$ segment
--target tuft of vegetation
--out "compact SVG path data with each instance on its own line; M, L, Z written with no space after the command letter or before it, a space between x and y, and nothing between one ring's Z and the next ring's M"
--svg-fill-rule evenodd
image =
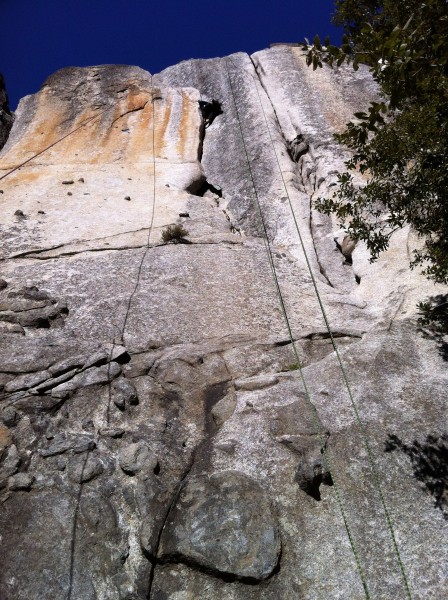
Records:
M186 243L185 239L189 234L189 232L179 224L174 224L166 227L162 232L162 239L163 243Z
M296 362L286 366L284 370L285 371L289 371L300 370L301 367L299 363Z

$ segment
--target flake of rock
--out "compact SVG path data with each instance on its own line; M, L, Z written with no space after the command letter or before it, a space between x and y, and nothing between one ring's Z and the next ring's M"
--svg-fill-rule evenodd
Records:
M237 442L233 440L230 440L226 442L221 442L215 445L215 448L224 452L228 454L232 454L234 453L237 446Z
M106 437L117 438L119 438L123 436L125 432L125 430L121 428L113 427L105 427L99 429L99 435Z
M52 377L49 371L46 370L35 373L29 373L17 376L15 379L9 382L5 386L4 391L8 393L31 388Z
M48 367L48 371L50 372L53 377L59 376L61 374L76 368L83 366L85 362L85 356L81 355L78 355L66 358L59 361Z
M51 390L51 396L58 398L66 398L71 393L80 388L109 382L121 373L121 366L117 363L114 362L98 367L92 367L76 375L68 382L60 384Z
M6 478L16 473L21 463L21 458L18 452L17 448L14 444L9 446L6 450L6 454L1 463L0 464L0 482Z
M219 574L255 581L262 581L271 575L278 563L281 547L277 524L268 498L258 483L242 473L231 470L214 474L210 477L192 477L184 486L174 507L169 514L161 539L159 557L165 560L172 556L180 557L190 564L196 564L203 568Z
M235 393L231 392L224 397L216 403L211 412L212 412L213 419L217 427L221 427L223 423L231 417L235 409L236 405L236 397Z
M73 378L80 370L75 368L74 370L68 371L57 377L52 378L45 381L31 390L30 391L31 394L40 394L45 392Z
M290 439L298 435L316 435L320 433L324 433L323 427L319 419L315 414L309 402L305 396L299 396L297 400L289 404L272 409L272 418L270 424L270 429L273 436L279 441Z
M235 381L235 389L240 390L251 391L266 388L277 384L279 380L277 376L273 375L261 375L243 379L239 379Z
M26 491L30 490L35 478L31 475L27 473L18 473L8 478L8 489L10 490L17 491L21 490Z
M92 450L97 446L91 436L83 435L67 435L63 433L56 436L50 445L47 448L39 450L42 457L49 457L64 453L70 450L76 453L80 453Z
M33 394L31 389L30 394L26 394L19 398L14 402L14 406L18 409L26 413L34 413L44 411L42 412L50 411L61 404L62 398L54 397L47 395L37 395Z
M120 451L119 458L119 465L124 472L129 475L134 475L138 473L142 475L148 475L154 471L158 464L158 460L153 454L149 447L143 442L136 442L125 447Z
M99 476L104 470L104 466L101 460L96 456L90 453L84 456L75 456L69 460L67 467L69 477L73 482L82 483L89 481Z

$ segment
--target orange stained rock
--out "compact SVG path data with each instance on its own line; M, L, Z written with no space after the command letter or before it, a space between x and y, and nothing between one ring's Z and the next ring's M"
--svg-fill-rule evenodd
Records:
M0 424L0 447L7 447L11 442L9 430L7 427L2 424Z
M16 144L0 161L0 169L13 167L45 150L38 160L39 164L71 164L82 163L95 164L120 162L133 163L153 162L153 141L157 158L176 162L196 160L198 155L200 119L196 103L185 90L164 89L142 90L133 84L126 95L114 99L114 103L106 104L105 109L95 110L89 106L80 107L79 112L72 116L73 108L53 96L44 88L37 96L38 100L35 118Z

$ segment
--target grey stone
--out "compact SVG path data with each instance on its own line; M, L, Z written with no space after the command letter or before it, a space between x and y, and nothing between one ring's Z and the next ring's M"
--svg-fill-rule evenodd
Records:
M1 418L4 424L10 427L14 426L20 418L19 415L13 406L7 406L2 409L1 414Z
M21 458L18 452L17 447L13 444L8 447L5 452L0 463L0 483L10 476L16 473L21 463Z
M262 376L257 376L245 379L239 379L235 381L235 388L238 390L254 390L261 389L275 385L278 381L278 377L274 375L264 375Z
M25 335L25 331L22 326L16 323L2 322L0 322L0 332L5 333L11 333L16 334Z
M31 393L38 394L45 392L71 379L78 373L79 369L72 369L74 370L67 371L57 377L54 377L45 381L41 384L38 385L31 390Z
M112 395L113 401L118 408L124 409L127 404L132 405L138 404L138 394L134 384L129 380L125 378L118 378L113 382L112 387Z
M271 510L270 502L257 482L241 473L228 471L214 474L209 478L191 478L183 488L176 504L170 513L162 535L159 556L166 559L171 555L183 557L186 561L193 562L206 569L240 578L260 581L270 576L275 568L279 559L281 545L276 522Z
M51 389L51 396L58 398L65 398L71 393L80 388L109 382L121 372L121 366L114 362L98 367L92 367L76 375L70 380Z
M125 432L125 430L121 428L111 427L104 427L99 429L99 434L102 436L114 438L118 438L122 437Z
M236 395L231 392L223 398L217 402L217 404L213 407L212 412L213 419L217 427L219 427L227 420L231 417L235 409L236 405Z
M19 473L8 478L8 489L14 491L21 490L28 491L30 490L34 480L34 476L27 473Z
M42 371L35 373L29 373L21 375L17 377L13 380L6 384L4 388L5 392L9 393L24 389L28 389L50 378L51 374L47 371Z
M48 370L54 378L62 374L75 368L81 367L85 362L85 356L81 355L76 355L58 361L49 367Z
M77 453L93 450L96 446L95 442L90 436L84 435L69 435L62 433L57 435L48 447L40 450L41 456L46 458L67 452L67 451L71 450Z
M134 475L140 473L143 475L148 475L154 471L158 464L158 461L148 446L142 442L137 442L124 447L120 452L119 457L119 465L124 472L130 475Z
M91 453L89 453L82 456L75 456L69 460L67 467L69 477L73 482L82 483L89 481L99 476L104 471L104 466L99 458Z

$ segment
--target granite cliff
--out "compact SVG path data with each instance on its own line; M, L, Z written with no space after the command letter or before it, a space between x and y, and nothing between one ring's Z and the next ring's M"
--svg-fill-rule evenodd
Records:
M50 77L37 94L22 99L9 138L0 155L0 278L0 599L5 600L193 600L364 599L442 599L447 564L446 523L446 363L435 340L416 328L416 301L443 291L409 269L409 253L418 241L407 228L396 233L382 258L372 265L364 247L348 243L333 221L312 210L312 198L328 193L347 155L331 136L377 93L367 72L347 69L311 71L297 47L277 46L250 56L240 53L221 59L185 61L154 76L140 68L121 65L63 69ZM176 223L189 233L165 243L161 234Z

